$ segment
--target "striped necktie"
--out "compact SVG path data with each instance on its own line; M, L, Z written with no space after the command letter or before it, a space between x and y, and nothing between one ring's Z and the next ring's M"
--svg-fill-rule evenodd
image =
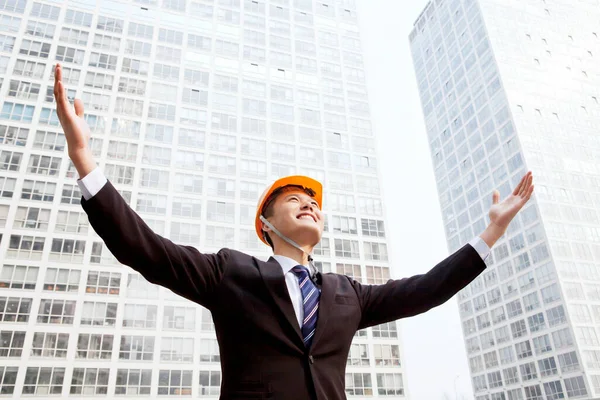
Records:
M315 285L310 278L308 271L304 266L298 265L292 269L298 280L303 299L303 304L304 318L301 331L305 345L308 349L310 347L315 331L318 315L318 311L320 294L320 290Z

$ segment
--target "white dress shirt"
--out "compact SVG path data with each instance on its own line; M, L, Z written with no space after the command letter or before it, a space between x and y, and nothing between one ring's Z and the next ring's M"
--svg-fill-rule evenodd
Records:
M284 275L286 284L295 313L300 327L304 318L302 305L303 303L302 295L296 275L290 270L299 264L294 259L279 255L274 255L275 260L280 264ZM78 185L83 195L84 199L88 200L98 193L107 182L107 178L97 166L95 169L83 178L77 180ZM477 252L484 261L490 253L490 248L481 237L476 236L468 242Z

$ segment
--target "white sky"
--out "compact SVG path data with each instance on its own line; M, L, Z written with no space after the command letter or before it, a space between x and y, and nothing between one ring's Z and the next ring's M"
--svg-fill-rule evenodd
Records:
M416 19L427 4L427 0L357 0L373 124L377 140L387 220L386 229L390 239L390 250L394 278L424 273L448 255L433 171L409 45L408 36ZM455 378L459 397L473 398L456 297L444 304L422 315L402 320L403 346L407 388L411 400L428 400L443 399L445 394L454 399Z

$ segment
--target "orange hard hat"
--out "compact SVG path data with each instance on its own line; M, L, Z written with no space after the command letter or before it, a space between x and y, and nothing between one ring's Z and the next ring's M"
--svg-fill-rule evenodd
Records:
M322 184L318 181L309 177L297 175L295 176L289 176L278 179L265 189L258 202L255 219L255 230L260 240L267 245L269 244L264 237L262 226L262 222L260 219L264 206L276 189L291 185L299 186L306 189L310 189L315 192L314 199L322 209Z

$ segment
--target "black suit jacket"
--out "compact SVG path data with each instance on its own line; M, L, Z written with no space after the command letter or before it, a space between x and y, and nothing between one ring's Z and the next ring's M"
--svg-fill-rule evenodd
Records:
M352 339L357 330L421 313L447 301L485 269L485 264L474 248L467 244L425 274L399 280L391 280L381 285L363 285L344 275L330 273L319 275L322 291L316 332L310 350L306 350L280 265L273 257L266 262L235 250L223 249L215 254L202 254L194 247L177 245L153 232L126 203L109 181L94 197L81 203L91 224L117 259L142 274L148 281L168 288L176 293L209 309L213 317L220 351L222 372L221 399L280 399L284 400L329 399L345 399L345 368Z

